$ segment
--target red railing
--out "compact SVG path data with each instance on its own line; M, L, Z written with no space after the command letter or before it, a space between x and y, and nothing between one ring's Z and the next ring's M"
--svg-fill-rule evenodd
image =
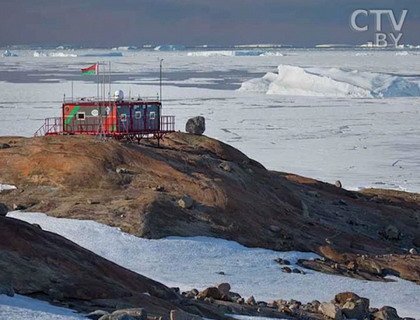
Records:
M110 123L109 120L103 119L89 119L82 123L73 119L70 123L64 123L64 129L62 118L46 118L43 125L35 132L34 136L39 136L63 134L84 134L89 135L104 134L110 136L118 136L142 134L143 135L159 133L167 133L175 131L175 116L161 116L159 125L159 129L151 128L146 128L137 130L133 128L132 122L124 124L126 125Z
M47 118L44 120L44 124L35 132L34 137L38 136L53 135L62 133L62 119L58 117L54 118Z

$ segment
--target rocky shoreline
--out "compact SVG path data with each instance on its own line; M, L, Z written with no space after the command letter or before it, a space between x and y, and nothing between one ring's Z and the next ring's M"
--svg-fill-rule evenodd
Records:
M334 185L287 173L270 171L237 150L219 141L203 136L175 133L166 137L159 148L148 142L138 145L114 141L104 141L91 137L46 137L38 138L0 137L0 182L16 187L0 191L0 226L3 238L0 242L1 292L8 293L14 292L85 312L103 309L102 319L146 319L157 319L188 320L195 316L216 319L227 319L226 313L279 318L312 319L330 318L340 320L357 314L357 319L400 320L394 308L371 309L368 300L351 293L338 294L332 302L314 302L305 304L295 301L264 302L242 297L227 290L227 285L182 293L120 267L61 237L41 230L39 226L27 224L4 216L10 209L42 212L57 217L92 220L115 227L137 236L156 239L169 236L208 236L232 240L249 247L258 247L281 251L309 251L321 255L321 259L299 261L299 268L292 268L284 261L277 261L280 272L304 274L307 269L365 280L388 281L389 274L420 284L420 197L415 194L378 190L355 192L344 190L341 185ZM131 309L141 306L143 311Z

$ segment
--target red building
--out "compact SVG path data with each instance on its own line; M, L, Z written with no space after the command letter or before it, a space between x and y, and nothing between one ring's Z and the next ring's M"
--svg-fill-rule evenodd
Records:
M162 108L161 102L157 100L130 99L124 100L122 91L116 91L114 98L108 101L99 101L93 98L91 99L84 98L73 101L63 101L61 117L45 119L44 125L35 133L35 136L46 135L75 135L79 134L92 135L99 135L121 139L135 139L139 140L146 137L160 139L166 134L175 130L175 116L165 116L161 114Z

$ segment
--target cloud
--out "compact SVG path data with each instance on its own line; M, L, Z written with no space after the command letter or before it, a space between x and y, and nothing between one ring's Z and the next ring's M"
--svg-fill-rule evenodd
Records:
M365 1L353 0L196 0L74 0L2 0L0 14L0 46L11 44L53 44L66 43L89 46L109 46L125 44L166 43L201 44L205 43L220 44L267 42L286 43L298 45L312 45L318 43L357 43L372 36L353 33L349 26L349 16L353 10L361 8L390 8L398 11L404 8L409 9L404 35L406 42L420 43L419 24L420 0L369 0Z

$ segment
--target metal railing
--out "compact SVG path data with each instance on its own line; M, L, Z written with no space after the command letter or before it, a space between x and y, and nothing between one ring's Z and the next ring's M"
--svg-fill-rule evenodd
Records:
M93 119L87 119L83 122L73 119L69 122L63 121L63 119L59 117L53 118L46 118L43 125L35 132L34 136L39 136L63 134L82 134L91 135L102 134L110 136L123 136L129 134L131 135L140 134L167 133L175 131L175 116L161 116L159 122L156 127L150 126L136 129L133 125L132 121L122 123L115 118Z

